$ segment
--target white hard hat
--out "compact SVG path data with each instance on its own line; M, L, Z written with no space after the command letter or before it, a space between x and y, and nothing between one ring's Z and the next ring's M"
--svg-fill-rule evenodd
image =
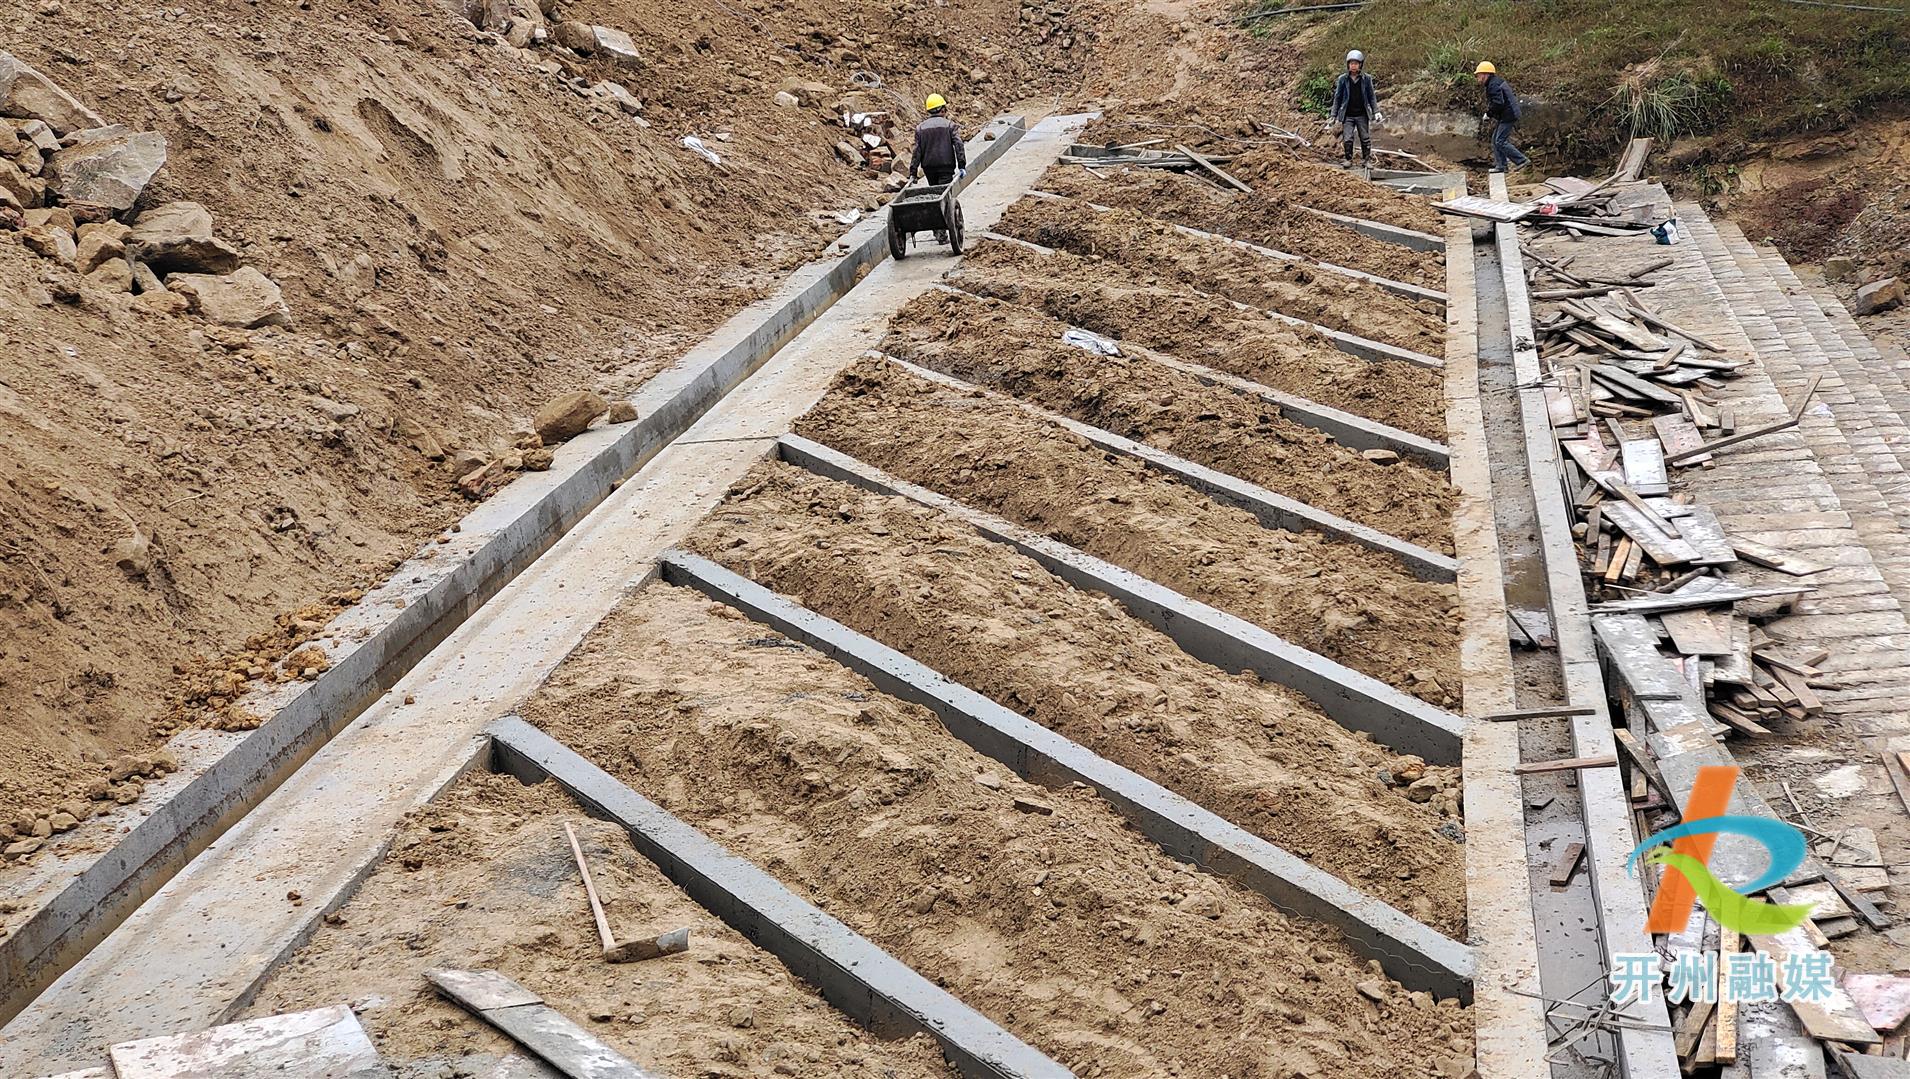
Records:
M1346 63L1359 62L1363 64L1364 60L1363 53L1359 50L1355 49L1348 52L1346 56Z

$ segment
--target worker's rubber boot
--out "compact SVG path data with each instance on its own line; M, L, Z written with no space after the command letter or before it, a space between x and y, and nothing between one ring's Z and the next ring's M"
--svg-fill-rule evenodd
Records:
M1340 167L1344 170L1350 170L1352 167L1352 160L1350 155L1343 158Z

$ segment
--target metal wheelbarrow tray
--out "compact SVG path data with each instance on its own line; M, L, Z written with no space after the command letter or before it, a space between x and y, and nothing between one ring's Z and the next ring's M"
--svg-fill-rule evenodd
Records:
M963 223L962 210L955 192L955 184L942 185L905 188L889 204L888 242L891 254L898 259L905 258L909 237L922 232L945 232L952 253L959 254L963 251Z

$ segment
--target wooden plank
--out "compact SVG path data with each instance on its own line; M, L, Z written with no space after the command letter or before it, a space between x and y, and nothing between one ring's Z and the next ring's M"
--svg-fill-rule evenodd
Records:
M656 1079L600 1040L542 1002L541 998L496 971L465 971L440 968L425 971L425 976L439 991L507 1035L562 1074L577 1079Z
M1736 587L1726 586L1701 592L1667 595L1653 595L1603 602L1593 606L1594 613L1623 612L1649 614L1667 611L1725 605L1742 600L1806 594L1815 590L1810 588L1760 587Z
M1474 195L1466 195L1434 204L1434 208L1446 213L1472 217L1478 217L1499 222L1508 222L1520 220L1533 213L1536 207L1530 204L1496 200Z
M1807 1033L1818 1039L1857 1045L1877 1044L1882 1040L1842 987L1832 983L1828 1000L1821 1003L1798 1000L1787 1002ZM1759 951L1777 962L1780 987L1784 984L1783 972L1786 958L1820 952L1811 942L1802 927L1774 936L1751 936L1748 941Z
M1807 713L1818 714L1824 711L1824 705L1821 699L1809 685L1806 677L1781 667L1772 668L1773 676L1793 694L1799 704Z
M117 1079L177 1079L196 1076L216 1076L222 1079L330 1079L348 1076L352 1079L379 1079L390 1075L355 1014L344 1003L319 1009L255 1018L184 1034L141 1039L112 1046L107 1052Z
M1720 990L1717 1020L1717 1037L1713 1058L1715 1063L1726 1064L1736 1063L1738 1054L1739 1002L1724 1000L1724 994ZM1737 931L1720 926L1720 949L1719 976L1721 980L1726 977L1724 956L1738 953L1741 949L1741 936Z
M1718 680L1747 686L1755 690L1755 677L1751 654L1750 630L1749 619L1731 612L1727 620L1718 624L1730 634L1731 650L1727 656L1716 658Z
M1587 707L1558 706L1505 712L1476 717L1482 721L1496 722L1513 721L1537 718L1551 718L1589 716L1597 714L1595 709Z
M1679 506L1663 500L1648 500L1648 504L1665 517L1674 517L1680 537L1698 552L1692 563L1699 566L1730 566L1738 561L1736 553L1721 523L1712 509L1702 503Z
M1826 1054L1841 1079L1910 1079L1910 1062L1898 1057L1870 1055L1848 1051L1835 1046L1826 1047Z
M1616 582L1624 573L1635 549L1639 546L1632 538L1621 538L1613 550L1610 561L1603 576L1603 580L1608 583Z
M1667 464L1675 464L1738 445L1756 438L1790 429L1796 426L1799 420L1796 416L1788 419L1704 443L1700 446L1678 453L1668 454L1665 459Z
M1565 848L1551 872L1549 882L1554 889L1562 889L1569 884L1583 858L1584 846L1583 842L1572 842Z
M1754 564L1795 576L1804 576L1826 571L1830 566L1813 562L1754 541L1727 535L1728 541L1738 556Z
M1676 535L1650 520L1648 516L1626 502L1607 502L1601 506L1603 516L1624 533L1630 541L1640 545L1660 566L1672 566L1688 563L1699 557L1697 549Z
M1717 656L1730 654L1731 644L1728 634L1718 628L1707 613L1701 610L1666 612L1658 617L1670 635L1674 646L1681 653L1692 656Z
M1693 422L1682 415L1667 414L1654 417L1652 421L1653 427L1662 444L1661 463L1664 453L1675 453L1685 450L1701 448L1703 440L1702 434ZM1686 464L1701 464L1712 459L1708 453L1686 460Z
M1710 713L1735 731L1752 736L1761 736L1770 734L1769 730L1741 711L1727 704L1714 702L1709 705Z
M1599 768L1616 767L1617 759L1615 755L1597 756L1560 759L1522 763L1515 767L1515 774L1521 775L1538 774Z
M1645 554L1644 548L1640 545L1635 544L1624 563L1619 576L1621 580L1635 580L1640 572Z
M1716 1007L1714 1001L1695 1001L1680 1023L1674 1035L1674 1051L1681 1060L1694 1054Z
M1655 145L1655 139L1648 137L1639 137L1630 140L1620 158L1614 175L1620 182L1634 182L1642 179L1646 163Z
M1631 731L1621 727L1613 730L1615 744L1631 761L1638 773L1644 776L1668 802L1676 803L1676 795L1669 786L1653 757L1638 741Z
M1612 364L1598 364L1590 368L1593 376L1607 385L1619 389L1631 397L1654 401L1676 407L1682 407L1682 398L1675 392L1652 384Z
M1626 484L1635 492L1642 496L1665 495L1669 489L1663 445L1655 438L1629 439L1621 443L1622 467Z
M1184 145L1176 144L1174 148L1223 182L1241 193L1252 194L1252 188L1223 170L1208 159Z

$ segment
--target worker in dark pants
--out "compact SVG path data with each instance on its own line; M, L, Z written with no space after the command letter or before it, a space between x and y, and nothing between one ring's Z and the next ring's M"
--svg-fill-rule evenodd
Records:
M1520 119L1520 104L1508 82L1496 72L1496 67L1491 62L1481 61L1475 71L1476 82L1484 88L1486 104L1485 119L1494 125L1492 137L1493 172L1505 173L1509 164L1522 169L1530 164L1529 158L1511 143L1511 136Z
M925 174L930 187L946 185L965 176L966 164L965 146L958 128L946 115L947 105L943 95L931 93L924 103L928 116L915 128L913 153L909 180L912 185L919 174ZM937 242L947 243L947 232L938 229L935 233Z
M1332 123L1340 127L1343 150L1342 168L1351 168L1353 147L1356 137L1360 147L1362 168L1371 169L1370 125L1380 119L1374 81L1363 69L1363 52L1354 49L1346 55L1346 70L1336 80L1332 111Z

